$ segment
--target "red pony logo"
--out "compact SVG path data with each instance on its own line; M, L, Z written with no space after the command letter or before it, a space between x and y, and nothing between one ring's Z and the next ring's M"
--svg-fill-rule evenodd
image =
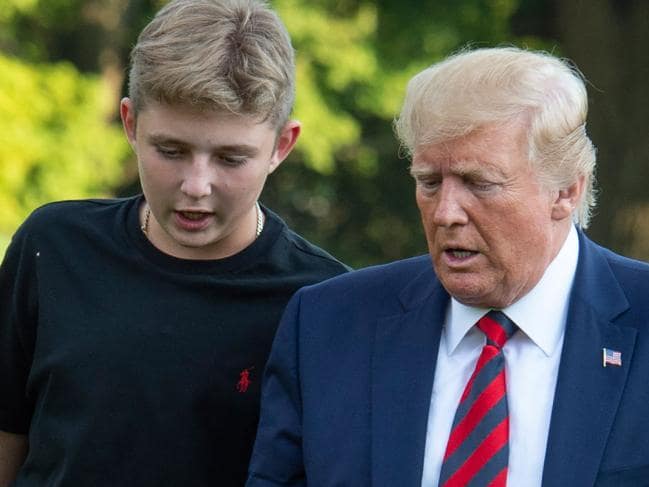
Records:
M248 389L251 383L250 375L250 371L254 370L254 366L245 369L240 372L239 376L239 380L237 384L236 388L239 393L245 393Z

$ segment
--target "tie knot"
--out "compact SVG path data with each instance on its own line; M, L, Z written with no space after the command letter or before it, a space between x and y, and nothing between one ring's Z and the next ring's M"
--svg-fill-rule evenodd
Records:
M516 324L500 311L491 310L479 320L477 326L486 335L488 344L493 345L499 348L502 348L508 339L513 335L517 328Z

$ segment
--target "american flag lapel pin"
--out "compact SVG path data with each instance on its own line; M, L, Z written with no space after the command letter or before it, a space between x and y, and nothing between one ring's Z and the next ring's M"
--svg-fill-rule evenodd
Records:
M603 367L606 367L607 365L622 366L621 356L621 352L605 348L603 348Z

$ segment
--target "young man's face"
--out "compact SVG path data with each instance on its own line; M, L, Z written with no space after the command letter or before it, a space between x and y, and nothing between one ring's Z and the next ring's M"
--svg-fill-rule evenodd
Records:
M121 106L121 115L126 134L137 156L141 183L151 214L148 225L147 236L156 247L168 254L185 259L216 259L235 254L250 244L255 239L257 218L255 204L263 188L267 176L275 170L293 148L300 131L299 122L290 121L279 132L268 123L258 123L254 118L219 112L201 111L189 107L150 103L136 115L129 99L123 99Z

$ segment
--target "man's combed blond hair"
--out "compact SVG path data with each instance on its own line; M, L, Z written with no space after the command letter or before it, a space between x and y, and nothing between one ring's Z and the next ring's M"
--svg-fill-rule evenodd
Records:
M536 170L542 183L552 189L566 188L583 175L585 182L585 190L573 216L576 223L583 228L587 227L595 200L594 190L595 150L585 130L588 106L586 89L581 74L567 62L549 54L509 47L462 51L430 67L413 77L409 83L400 116L395 122L396 134L410 156L417 147L443 142L467 135L489 124L504 124L518 118L528 121L528 160Z
M131 66L129 78L129 94L137 114L151 101L174 105L186 105L205 110L222 110L241 115L249 115L278 127L283 126L288 119L294 103L295 81L294 53L287 31L278 17L264 2L255 0L174 0L161 9L141 33L131 53Z

